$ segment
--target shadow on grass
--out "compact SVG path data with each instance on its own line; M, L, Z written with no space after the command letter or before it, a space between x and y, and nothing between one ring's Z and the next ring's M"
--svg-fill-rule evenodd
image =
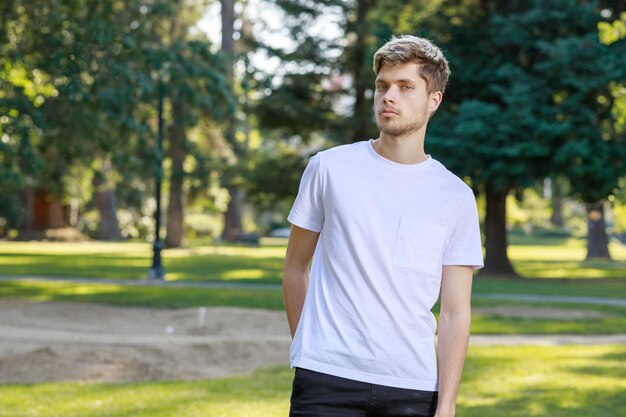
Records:
M82 284L59 282L36 282L2 281L0 285L0 297L22 299L34 301L65 301L106 304L121 306L138 306L162 308L183 308L201 306L225 306L259 308L274 310L284 310L282 292L275 290L246 289L230 288L178 288L138 287L107 284Z
M518 346L514 347L493 347L479 348L471 347L465 369L457 415L473 417L536 417L568 417L623 416L626 409L626 399L623 395L624 389L624 375L626 368L626 351L623 346L559 347Z
M626 327L626 317L616 317L596 319L560 320L544 318L529 318L509 317L497 315L481 314L472 314L472 334L479 335L500 334L504 335L527 334L541 334L545 335L556 334L592 335L595 334L623 334Z
M626 381L626 349L620 352L609 352L601 355L593 359L590 364L586 364L583 366L572 366L565 369L569 372L571 372L585 376L596 376L600 375ZM626 407L623 409L626 413ZM626 405L626 397L624 400Z
M535 294L561 296L579 296L598 297L623 298L626 291L626 279L579 279L581 280L561 279L519 278L505 278L489 275L479 272L475 277L473 284L473 293L497 293L520 294Z
M522 262L514 262L516 269L522 276L535 277L546 279L604 279L608 278L621 279L626 279L626 262L618 261L574 261L542 260L538 261L526 260Z
M545 246L549 247L560 246L568 246L579 240L568 236L543 236L539 237L536 235L528 235L517 233L508 233L508 241L510 245L525 246Z
M524 389L513 393L509 399L495 398L489 399L488 404L472 406L461 404L457 408L457 414L467 417L571 417L624 416L623 410L625 405L622 392L600 389L579 391L575 390L566 391L558 388L543 388L539 389Z
M61 415L68 417L98 416L135 417L176 416L194 417L217 416L233 417L246 416L262 417L280 415L286 415L293 372L286 366L261 370L247 376L193 381L148 381L135 383L111 384L48 383L44 384L0 386L0 393L9 395L15 411L28 410L28 415L36 416L51 415ZM45 399L46 409L35 410L35 405ZM0 416L7 416L0 407Z
M86 278L144 279L151 264L151 258L147 256L134 256L126 254L109 254L88 254L73 256L61 254L0 254L0 263L4 274L13 275L48 276ZM181 257L164 257L163 262L168 278L174 280L251 282L276 284L281 282L282 270L284 261L282 257L253 258L242 256L204 254Z

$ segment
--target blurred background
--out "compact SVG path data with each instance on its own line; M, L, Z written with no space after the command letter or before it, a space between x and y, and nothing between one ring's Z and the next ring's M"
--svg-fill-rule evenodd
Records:
M308 158L321 149L379 136L372 115L373 83L372 54L393 35L412 34L432 39L445 52L452 72L442 105L429 124L425 150L470 184L478 200L486 259L475 283L474 335L582 335L588 339L519 339L530 344L602 344L591 347L486 347L470 350L467 381L459 403L464 416L624 415L626 306L626 0L491 1L487 0L0 0L0 300L0 306L22 312L5 316L4 338L32 325L21 321L36 303L69 302L156 308L240 307L281 311L283 307L279 288L288 227L286 219ZM49 362L54 355L40 346L1 351L0 415L100 415L92 405L65 411L66 394L79 389L74 385L20 387L19 383L39 381L6 364ZM205 391L238 392L209 400L184 383L173 390L199 400L214 415L280 415L288 407L289 372L284 366L245 379L203 382ZM129 406L106 415L195 415L195 411ZM42 381L142 381L142 376L97 379L85 374L60 375L58 368ZM166 281L156 287L145 280L161 248ZM131 388L135 400L171 395L171 386L152 384L143 395ZM55 407L37 412L32 392L53 394ZM84 404L101 401L107 388L93 386L78 396ZM158 333L176 334L171 324L162 324ZM486 376L500 382L496 388L482 384ZM44 346L60 356L62 349L51 342ZM99 365L124 357L117 351ZM190 375L164 374L168 378L186 378ZM237 327L239 317L223 326Z
M626 22L624 1L338 1L255 0L239 1L6 1L2 3L0 71L0 179L0 237L20 240L43 239L150 240L154 238L155 178L163 178L163 234L166 248L184 247L188 239L201 238L231 242L284 233L285 218L296 193L299 178L309 156L330 146L378 137L372 114L372 54L393 34L414 34L432 39L444 50L453 71L443 105L430 123L426 150L470 184L480 202L486 246L486 273L514 274L507 253L507 233L585 238L588 258L610 259L610 240L626 242L626 130ZM157 145L159 117L162 121L163 151Z

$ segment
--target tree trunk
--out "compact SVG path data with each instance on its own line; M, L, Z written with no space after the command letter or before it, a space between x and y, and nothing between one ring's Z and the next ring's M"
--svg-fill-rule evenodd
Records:
M222 235L223 240L231 242L235 241L238 236L243 233L243 229L241 220L242 208L242 202L241 204L242 196L241 191L236 187L227 187L230 195L230 199L227 210L224 217L224 227Z
M563 202L563 196L562 187L557 180L550 181L551 193L551 205L552 211L550 220L553 226L560 229L564 228L564 224L562 212Z
M27 185L22 192L22 199L23 217L21 226L19 231L26 232L32 232L34 229L34 212L35 190L32 185Z
M47 229L63 227L67 225L67 222L65 221L62 207L60 200L54 195L44 189L36 189L33 194L32 207L33 207L32 216L31 231L43 231Z
M232 65L232 55L234 52L234 40L233 36L235 15L234 17L234 0L220 0L221 6L222 35L221 40L223 53L231 55L226 59L230 59ZM233 66L228 64L226 69L229 80L232 80L232 76Z
M116 199L114 190L95 191L94 197L95 203L100 213L100 222L98 232L98 239L104 241L114 241L121 240L122 238L118 220L116 216Z
M371 68L365 64L369 61L366 59L367 47L367 36L370 34L367 16L368 11L370 7L370 0L358 0L357 5L357 16L354 25L356 36L353 55L351 61L355 90L355 102L352 120L353 120L353 134L350 142L356 142L368 139L371 122L371 107L368 103L365 94L367 90L371 85Z
M57 196L45 189L26 186L22 191L22 207L24 214L18 230L18 239L25 240L41 239L45 238L45 231L49 229L60 228L68 226L67 207L63 205Z
M94 202L100 214L100 221L98 229L98 239L104 241L114 241L122 239L119 223L116 214L117 204L114 190L107 186L106 180L106 176L110 170L109 163L105 162L103 171L95 174L92 180L92 184L94 188Z
M486 194L486 214L484 227L485 229L485 246L486 252L484 274L488 275L514 277L518 277L509 260L507 252L508 244L506 226L506 198L509 191L494 191L487 187Z
M168 202L165 247L170 248L182 247L185 243L184 218L184 212L183 208L184 196L183 185L185 174L183 166L187 151L186 148L186 133L184 125L183 110L176 98L172 98L172 124L169 129L169 145L168 149L171 160L171 175L169 185L169 198Z
M221 0L222 40L222 49L226 62L226 73L228 85L233 89L234 43L233 35L234 31L234 0ZM222 235L222 239L228 241L234 241L237 235L242 232L241 219L241 190L237 186L227 183L226 186L230 194L230 201L228 205L227 210L224 214L224 227ZM238 162L245 151L235 140L235 126L234 119L226 122L224 128L225 140L229 143L233 150Z
M586 203L588 229L587 240L587 255L586 260L596 259L600 258L601 259L611 260L611 258L608 247L608 237L606 231L606 226L604 214L604 205L602 201L594 203Z

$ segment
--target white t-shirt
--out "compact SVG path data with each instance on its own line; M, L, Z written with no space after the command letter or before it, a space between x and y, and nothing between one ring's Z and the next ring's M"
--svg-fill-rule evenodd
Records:
M395 387L433 391L438 390L435 345L436 320L430 310L438 299L443 265L469 265L479 269L483 263L477 208L472 191L466 184L431 157L419 164L407 165L396 163L381 156L372 148L371 140L337 147L319 153L310 159L302 177L297 197L288 219L294 225L321 233L313 259L304 307L291 348L291 365L354 380Z

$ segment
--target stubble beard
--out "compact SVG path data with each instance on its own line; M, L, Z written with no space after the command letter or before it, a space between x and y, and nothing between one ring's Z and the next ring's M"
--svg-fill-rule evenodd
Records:
M408 121L398 120L389 120L377 114L376 123L378 130L386 135L393 137L405 137L419 130L424 126L428 119L427 113L412 118Z

